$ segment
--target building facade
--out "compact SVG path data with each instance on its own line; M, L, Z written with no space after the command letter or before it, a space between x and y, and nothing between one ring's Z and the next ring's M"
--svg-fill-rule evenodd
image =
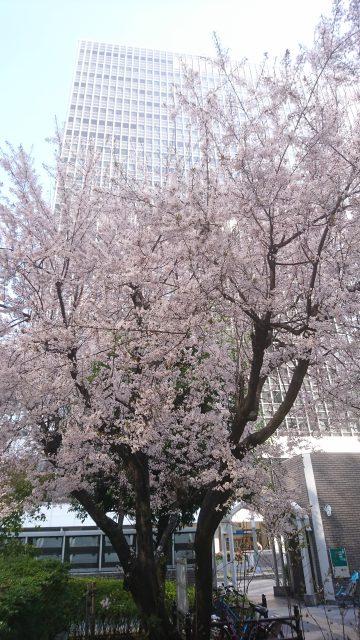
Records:
M169 170L169 159L173 153L178 158L183 158L185 168L199 162L200 152L199 140L189 118L179 108L178 93L186 89L187 69L199 75L202 90L206 92L218 85L219 72L214 64L205 58L89 41L80 41L65 129L63 156L69 167L76 175L81 169L81 160L90 149L98 153L101 182L105 182L116 163L121 163L128 176L138 178L146 177L156 184L163 181Z
M57 559L69 565L71 573L83 575L108 575L122 576L122 572L117 555L107 537L89 518L86 525L81 524L74 516L70 519L66 507L62 511L62 519L52 523L53 513L59 508L55 505L49 509L43 509L44 522L39 527L38 523L27 522L19 535L21 541L37 549L38 557L42 559ZM194 551L193 547L195 532L195 527L186 527L176 531L172 536L167 558L168 574L171 578L175 569L176 559L185 557L190 568L194 563ZM129 545L136 552L136 531L133 525L127 523L124 527L125 536Z
M359 480L360 474L360 453L331 453L316 451L296 456L283 462L284 470L283 481L288 490L292 492L294 500L304 511L297 516L300 536L304 538L301 551L303 591L311 596L319 592L324 594L326 600L330 601L334 600L338 586L343 579L348 579L352 573L360 568L359 528L360 506ZM308 521L304 522L304 513L308 513Z

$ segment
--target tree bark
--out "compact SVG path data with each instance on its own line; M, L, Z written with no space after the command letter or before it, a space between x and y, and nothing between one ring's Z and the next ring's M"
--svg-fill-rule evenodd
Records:
M207 532L198 536L195 542L196 562L195 578L196 596L195 640L208 640L210 636L210 626L212 610L212 540L213 536Z
M227 501L231 495L229 491L221 492L214 489L208 491L205 497L199 514L195 538L195 555L196 559L195 576L196 598L195 640L209 640L212 609L212 543L216 530L225 514L226 511L223 506Z
M180 636L171 621L165 606L164 590L159 579L160 574L158 564L155 557L151 515L148 486L148 476L146 468L141 468L139 460L134 463L135 482L137 490L136 509L137 555L133 554L126 540L122 527L106 515L100 506L96 504L89 493L84 490L74 491L73 495L82 505L100 528L109 538L118 556L124 572L124 587L128 588L139 609L149 636L149 640L180 640Z
M148 566L149 572L144 571L138 563L135 568L128 577L126 583L133 597L141 612L146 629L150 640L180 640L180 636L171 621L165 606L164 596L157 579L157 575L156 568Z
M147 456L138 452L129 458L128 467L132 477L135 490L136 512L137 549L136 568L128 577L127 583L134 598L144 616L144 621L151 640L160 640L175 639L179 637L171 622L165 606L164 591L161 585L159 568L155 558L152 513L150 502L150 483Z

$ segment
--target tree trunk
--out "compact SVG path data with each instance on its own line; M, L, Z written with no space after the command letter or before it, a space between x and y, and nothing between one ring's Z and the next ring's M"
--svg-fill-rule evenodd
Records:
M160 572L155 558L149 497L146 488L147 482L146 473L140 473L138 477L140 494L137 498L136 507L137 555L133 554L126 541L122 526L107 516L101 507L95 503L91 495L85 490L74 491L73 495L84 507L97 524L109 538L124 570L124 585L130 592L139 609L145 626L149 634L149 640L180 640L180 636L171 621L165 606L164 590L159 579ZM142 483L143 493L140 492Z
M196 640L209 640L210 634L210 626L212 610L212 545L213 535L207 533L196 536L195 546L196 562L195 578L196 598L196 608L195 627L196 625L195 636Z
M162 591L158 583L156 567L154 566L152 571L146 572L138 564L136 568L128 577L126 583L140 611L143 618L144 624L148 632L150 640L180 640L180 636L171 621L166 609Z
M195 538L195 551L196 563L195 576L196 598L196 619L195 640L209 640L212 609L212 544L214 535L226 511L223 506L228 500L230 496L230 491L220 492L216 490L208 490L201 507L198 519L197 528Z
M128 584L131 592L143 615L145 624L151 640L176 640L179 636L171 621L165 606L164 591L161 583L159 567L160 557L157 562L155 555L152 513L151 506L149 473L147 456L139 452L130 456L127 462L135 490L137 549L137 558L128 577Z
M205 497L202 503L198 519L195 537L195 556L196 560L195 575L196 601L196 621L195 640L209 640L210 636L210 628L212 609L212 544L215 532L226 512L224 505L228 504L228 501L231 496L231 491L219 491L215 489L209 489L206 493Z

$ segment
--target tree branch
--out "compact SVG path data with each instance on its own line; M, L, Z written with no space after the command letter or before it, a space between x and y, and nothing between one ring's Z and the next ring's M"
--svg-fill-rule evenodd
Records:
M241 459L246 452L264 443L272 436L288 414L294 403L302 386L303 381L306 375L310 363L308 359L300 359L295 367L289 386L283 400L275 413L265 427L247 436L238 446L235 452L235 456Z
M96 503L88 491L84 489L77 490L73 490L71 494L84 508L100 529L106 533L117 552L121 561L122 566L125 573L128 572L133 561L133 558L130 547L123 532L122 526L117 523L105 513L103 509Z
M180 517L178 512L170 513L168 522L162 533L161 537L158 543L155 553L155 560L157 560L162 556L164 552L164 548L166 545L169 538L178 526Z
M232 431L231 438L233 443L237 444L245 428L248 421L253 419L253 415L259 404L261 391L266 378L261 377L261 370L263 363L265 351L269 345L269 341L268 336L269 332L268 327L266 322L259 322L255 324L252 339L253 358L252 358L248 384L248 390L243 402L240 403L236 409L232 427Z
M55 285L57 293L60 306L61 314L64 324L67 329L68 325L64 303L62 295L62 283L58 280Z

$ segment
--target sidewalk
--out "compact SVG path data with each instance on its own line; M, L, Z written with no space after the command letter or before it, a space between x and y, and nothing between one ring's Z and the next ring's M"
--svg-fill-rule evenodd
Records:
M359 607L354 612L354 607L350 606L343 610L337 605L319 605L315 607L306 607L295 599L291 599L274 597L273 592L274 581L268 578L263 580L256 578L249 583L247 588L248 596L255 602L261 603L261 595L263 592L266 596L270 617L293 615L293 604L298 605L301 611L305 640L360 640L360 629L356 627L359 622Z
M321 605L314 607L306 607L299 605L301 611L305 640L360 640L360 630L358 626L359 620L359 610L354 611L352 606L342 611L337 605ZM275 598L268 595L267 599L270 617L289 615L289 601L284 598ZM300 604L296 600L291 600L291 613L293 613L293 604Z

